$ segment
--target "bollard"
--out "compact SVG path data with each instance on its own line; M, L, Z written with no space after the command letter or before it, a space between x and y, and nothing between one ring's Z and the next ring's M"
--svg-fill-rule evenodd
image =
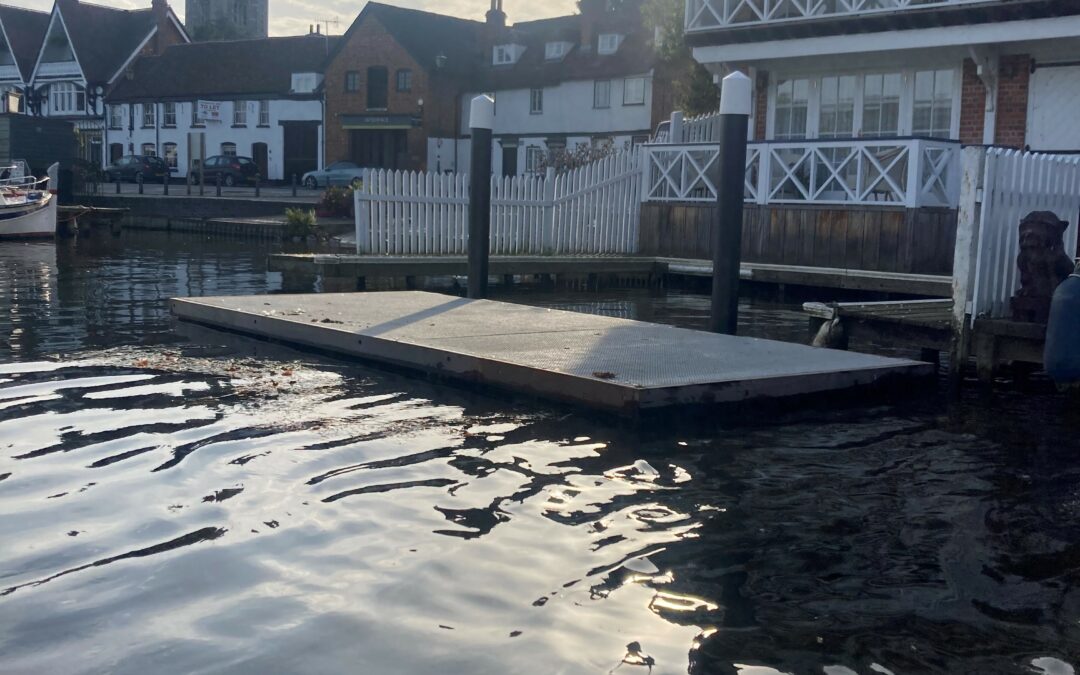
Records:
M169 196L169 177L170 179L168 167L165 174L163 177L163 192L165 196Z
M472 140L469 197L469 228L467 297L474 299L486 298L488 286L490 242L492 137L494 102L489 96L481 95L472 99L469 122Z
M291 184L292 196L295 197L297 196L297 175L293 172L291 179Z
M115 184L115 190L116 194L121 194L121 185L119 175L116 179Z
M186 174L185 178L186 190L186 195L191 197L192 191L192 179L190 169Z
M710 326L710 331L732 335L737 333L741 249L748 123L751 106L751 81L745 74L736 71L723 78L719 115L719 175L717 183L717 206L712 235L713 249L713 271Z
M141 195L144 193L144 178L141 172L136 174L136 180L138 188L138 194Z
M205 175L202 167L200 164L199 175L199 195L204 197L205 181Z
M216 196L219 197L221 196L221 186L222 182L220 173L215 176L216 190Z
M260 183L260 173L257 171L254 177L255 183L255 197L258 198L261 196Z

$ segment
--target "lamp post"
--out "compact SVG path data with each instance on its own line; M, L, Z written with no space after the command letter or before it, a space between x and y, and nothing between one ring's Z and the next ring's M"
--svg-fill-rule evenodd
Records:
M489 263L492 139L494 100L486 95L480 95L471 100L469 123L471 136L469 207L468 271L467 293L469 298L481 299L487 296Z
M737 71L725 77L722 83L718 132L719 140L719 175L717 183L717 200L716 219L713 224L713 271L710 326L710 331L732 335L737 333L740 266L748 124L751 107L751 81L746 75Z

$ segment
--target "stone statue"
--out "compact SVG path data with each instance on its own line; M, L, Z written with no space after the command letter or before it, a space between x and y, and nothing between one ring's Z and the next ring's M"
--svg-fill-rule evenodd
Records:
M1063 234L1068 226L1068 222L1060 220L1054 213L1046 211L1034 211L1025 216L1019 226L1019 241L1020 251L1017 258L1021 287L1011 299L1013 320L1026 322L1045 323L1048 319L1051 300L1056 287L1071 274L1074 266L1071 258L1064 251Z

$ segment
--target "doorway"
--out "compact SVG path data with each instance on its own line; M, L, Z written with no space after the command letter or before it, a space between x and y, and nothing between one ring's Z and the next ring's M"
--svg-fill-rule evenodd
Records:
M298 180L303 174L318 169L318 124L299 122L282 122L284 134L284 153L283 158L284 174L283 178L288 181L295 174Z
M268 169L268 146L266 143L258 142L252 145L252 158L258 168L259 176L264 180L269 178Z
M513 177L517 175L518 171L518 147L515 143L515 145L502 146L502 175L505 177Z
M349 135L350 141L350 150L349 159L361 167L396 170L408 168L407 137L405 130L351 130Z

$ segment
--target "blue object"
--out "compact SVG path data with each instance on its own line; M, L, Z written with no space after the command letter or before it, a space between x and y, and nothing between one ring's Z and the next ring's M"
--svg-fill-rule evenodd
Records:
M1046 335L1044 350L1044 363L1047 374L1059 385L1066 385L1080 382L1080 275L1074 273L1058 286L1053 295Z

